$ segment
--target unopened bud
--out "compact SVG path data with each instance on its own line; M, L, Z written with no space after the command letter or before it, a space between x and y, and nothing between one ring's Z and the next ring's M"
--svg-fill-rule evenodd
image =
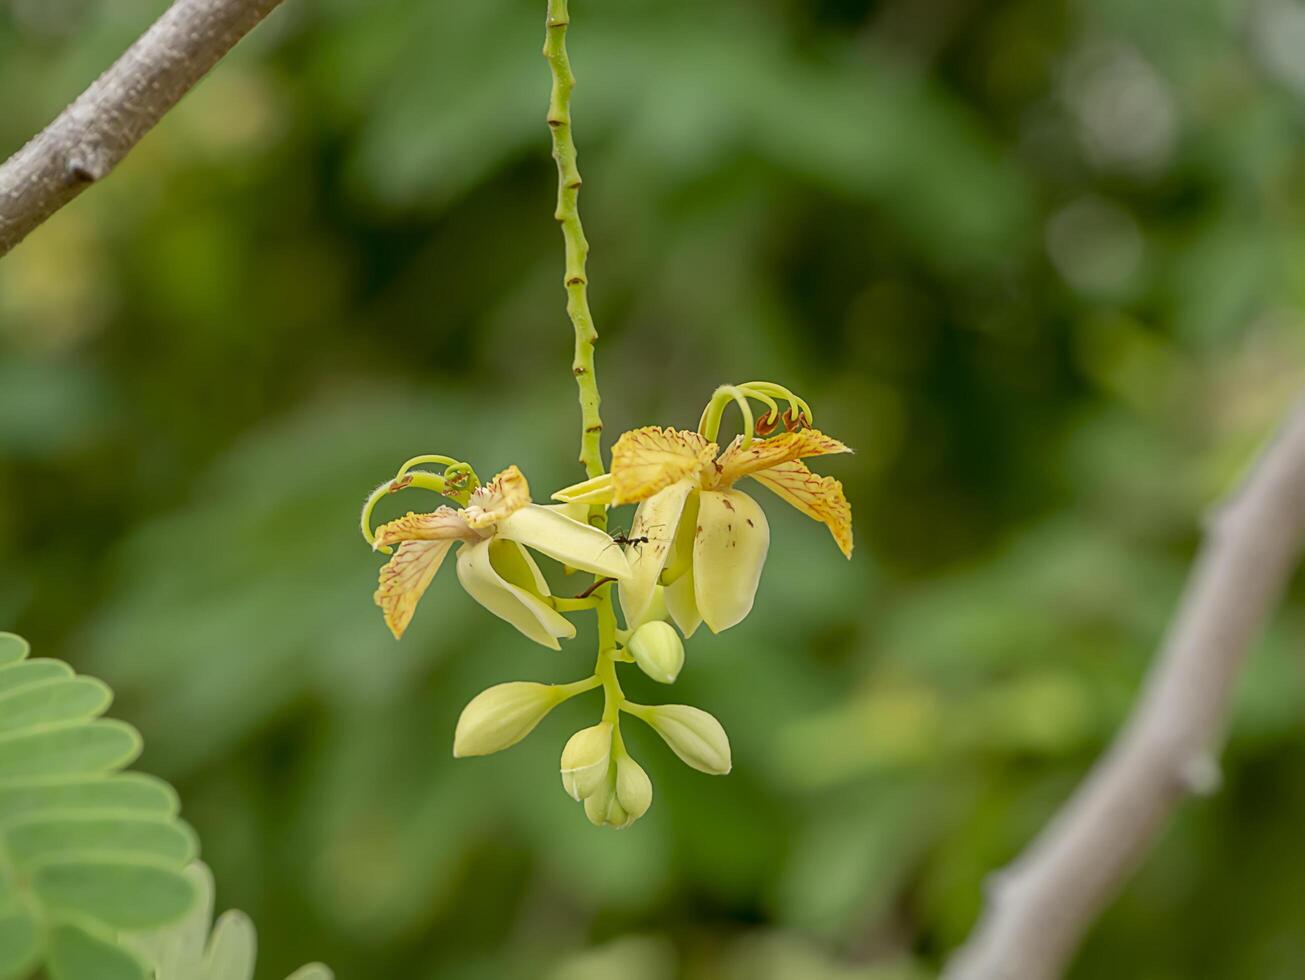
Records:
M584 798L585 814L594 825L623 829L631 825L648 810L652 799L652 784L644 771L629 755L619 754L615 762L615 773L611 774L594 793Z
M456 727L453 752L455 757L487 755L509 747L524 738L561 699L556 686L532 682L509 682L488 688L470 701L462 711Z
M596 826L610 826L620 829L631 822L610 785L606 783L596 793L584 799L583 804L585 813L590 822Z
M651 781L641 766L626 754L617 759L616 774L615 796L628 819L620 826L627 826L642 816L650 808L653 793Z
M667 684L674 682L684 664L684 647L677 631L669 624L663 621L650 621L639 627L631 637L628 647L640 669L653 680Z
M561 776L563 785L568 794L578 801L592 796L606 785L610 762L613 725L609 722L602 723L579 731L571 737L564 748L561 759Z
M653 727L680 759L691 767L710 774L725 774L731 770L731 755L728 737L719 722L709 713L689 705L662 705L649 707L640 706L636 714Z

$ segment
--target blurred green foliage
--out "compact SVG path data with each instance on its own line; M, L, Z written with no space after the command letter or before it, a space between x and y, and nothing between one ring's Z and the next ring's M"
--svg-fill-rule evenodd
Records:
M820 528L781 507L756 613L738 628L693 642L677 695L719 716L734 740L735 773L719 780L685 770L650 736L631 745L657 786L650 815L621 834L591 829L557 785L556 754L593 706L568 704L505 756L453 763L449 745L461 704L496 680L569 680L588 666L575 652L541 654L445 582L434 585L403 644L391 641L370 601L376 565L354 527L362 496L413 452L469 453L483 473L517 461L539 492L574 481L577 428L547 147L541 2L289 1L147 138L122 167L0 262L0 622L110 682L148 746L142 765L177 783L218 881L220 905L246 908L260 926L260 978L321 958L345 978L537 978L901 980L929 975L974 920L984 873L1012 856L1061 800L1119 723L1170 613L1207 508L1228 490L1305 379L1305 80L1299 55L1305 10L1297 1L779 0L574 0L575 106L608 432L648 423L689 425L717 382L774 376L812 401L821 426L859 450L820 466L846 483L860 543L849 567ZM1305 816L1305 605L1297 588L1252 661L1239 694L1223 793L1185 809L1141 874L1088 939L1075 978L1294 977L1305 974L1305 874L1296 832ZM146 25L159 5L11 0L0 6L0 140L8 151L44 124ZM633 697L663 696L631 676Z

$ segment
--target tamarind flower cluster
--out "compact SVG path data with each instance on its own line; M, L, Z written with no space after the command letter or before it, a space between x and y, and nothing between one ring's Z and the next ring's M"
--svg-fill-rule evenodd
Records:
M802 459L850 451L847 446L815 429L809 405L781 385L765 382L721 386L709 402L697 431L651 426L626 432L613 444L610 470L553 494L555 505L533 503L526 477L513 465L482 485L471 465L444 455L417 456L373 492L363 509L362 533L374 549L392 554L380 571L375 600L395 638L401 638L448 553L457 545L456 576L471 598L538 644L557 650L577 632L568 616L593 610L598 616L599 653L593 674L566 685L515 681L492 686L472 699L458 719L453 749L456 757L494 754L524 739L555 706L600 686L606 695L601 719L570 737L559 760L562 785L594 824L626 828L646 812L652 801L652 780L627 751L621 732L622 715L634 716L652 727L684 763L707 774L727 774L732 766L729 738L713 715L690 705L641 705L624 698L615 664L632 663L659 683L673 684L684 665L684 641L703 623L715 633L740 623L752 608L771 537L761 505L735 485L749 477L803 513L827 525L844 556L852 552L851 509L838 480L809 471ZM385 496L410 488L433 490L456 504L398 518L371 529L372 511ZM576 596L554 596L532 552L594 575L593 583ZM746 428L721 451L716 441L724 408L737 403ZM608 508L637 504L629 535L613 537L606 530ZM610 595L615 586L625 626L618 625ZM749 400L760 401L767 410L755 419ZM416 468L427 463L444 463L443 473Z

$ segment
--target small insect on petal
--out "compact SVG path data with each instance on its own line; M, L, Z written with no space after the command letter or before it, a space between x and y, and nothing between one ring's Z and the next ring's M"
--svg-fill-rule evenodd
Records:
M656 586L669 558L676 531L686 510L693 510L694 486L689 480L683 480L665 488L641 504L636 512L630 533L649 540L631 548L628 554L630 574L620 582L620 601L628 626L635 628L647 619Z

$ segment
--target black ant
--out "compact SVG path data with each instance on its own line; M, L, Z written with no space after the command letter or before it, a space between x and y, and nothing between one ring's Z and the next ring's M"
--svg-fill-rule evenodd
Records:
M631 536L627 532L617 531L611 535L612 543L606 547L632 545L639 547L651 543L651 540L647 533ZM664 525L659 524L650 526L644 529L646 531L656 530Z
M631 537L623 532L617 532L611 536L614 544L619 545L641 545L649 543L650 539L647 535L643 535Z

